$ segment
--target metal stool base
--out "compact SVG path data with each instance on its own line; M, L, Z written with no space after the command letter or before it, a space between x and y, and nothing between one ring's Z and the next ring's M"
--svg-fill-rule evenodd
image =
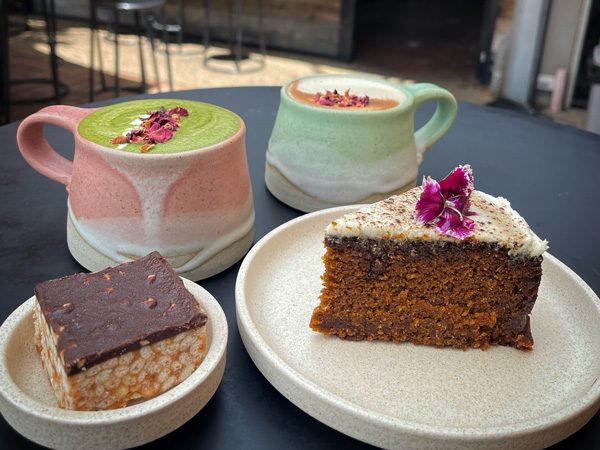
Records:
M232 28L231 45L231 52L227 55L213 55L209 54L211 49L210 38L210 0L205 0L205 12L204 41L205 51L203 64L207 69L223 73L245 73L258 71L264 68L266 61L266 49L264 27L262 0L257 0L257 7L258 46L260 57L253 56L242 50L243 38L242 20L243 0L236 0L235 13L235 24ZM225 61L233 61L234 67L222 67L213 63L218 60ZM243 61L251 61L253 64L243 64ZM230 11L232 17L234 12Z
M244 51L239 57L235 55L233 51L226 53L214 54L212 55L208 54L210 49L205 49L206 55L203 63L206 68L215 72L228 73L250 73L262 70L266 63L266 59L264 55L254 55ZM218 62L232 62L235 64L232 67L220 66Z
M163 21L166 21L165 5L163 1L146 2L112 3L99 0L91 0L90 5L91 29L91 45L89 85L90 102L94 101L96 90L94 82L94 73L95 49L97 53L100 68L101 92L110 90L106 83L104 74L97 16L97 10L103 10L111 12L114 26L113 39L115 50L115 82L112 88L115 92L115 97L119 97L121 89L136 92L145 92L147 87L142 46L142 35L141 14L144 14L145 20L146 37L152 48L152 61L157 84L160 91L160 81L157 62L156 61L153 28L154 17L151 13L159 10ZM134 14L138 40L141 79L141 87L121 87L119 76L119 12L129 12ZM173 90L171 65L168 48L169 44L166 28L163 32L163 38L166 49L169 89Z
M47 43L50 49L49 56L50 60L51 78L43 78L9 79L8 66L8 55L9 51L8 46L8 9L6 0L2 2L2 9L0 13L2 16L2 47L3 61L1 65L6 67L0 68L4 71L2 75L2 84L0 118L7 123L10 121L10 104L27 104L53 102L60 103L60 100L68 94L69 90L67 85L60 81L58 68L60 59L56 53L56 38L57 28L56 21L55 4L54 0L42 0L41 5L44 18L47 38ZM34 98L11 98L9 86L14 85L20 85L22 84L47 84L52 86L53 90L53 94L42 98L38 97ZM25 22L25 29L29 28Z

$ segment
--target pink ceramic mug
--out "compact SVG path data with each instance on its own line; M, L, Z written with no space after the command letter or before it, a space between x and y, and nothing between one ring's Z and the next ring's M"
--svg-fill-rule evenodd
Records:
M180 275L195 281L211 276L227 268L243 257L252 244L254 235L254 206L245 147L245 125L240 117L231 112L213 105L191 101L158 99L127 102L101 108L89 109L67 106L50 106L25 119L18 130L18 145L26 161L41 174L66 185L68 196L67 238L69 249L76 260L91 272L138 258L154 250L161 252ZM148 111L156 111L162 108L180 113L183 107L190 115L176 114L178 128L167 142L158 142L146 153L140 152L141 145L134 143L114 144L110 141L118 136L132 136L149 117ZM43 137L43 126L46 122L70 130L75 136L75 154L72 162L58 154Z

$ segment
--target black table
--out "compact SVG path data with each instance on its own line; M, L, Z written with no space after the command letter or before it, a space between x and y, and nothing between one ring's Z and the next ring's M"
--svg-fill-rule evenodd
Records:
M426 154L418 176L429 175L439 180L459 164L472 164L476 189L508 198L540 237L548 239L551 253L575 271L596 293L600 293L600 136L555 123L548 120L461 102L457 120L447 135ZM221 304L227 316L230 328L225 375L215 395L201 412L178 430L150 444L145 448L220 449L295 449L366 448L370 447L327 427L300 410L270 385L251 361L243 345L236 325L234 287L240 262L221 274L200 282ZM70 256L66 240L67 195L63 186L42 176L29 167L21 156L16 143L17 122L0 127L0 322L31 296L35 283L85 270ZM265 152L279 102L279 87L199 89L158 95L164 98L192 99L216 104L238 113L247 124L247 147L256 211L256 241L281 224L302 214L272 197L264 185ZM559 449L600 449L600 416L599 412L589 423L574 435L553 447ZM67 157L73 157L73 135L62 129L47 125L46 136L52 146ZM0 448L37 448L10 428L2 418L0 422ZM434 105L428 104L417 110L416 123L421 125L432 114ZM94 103L98 106L131 98ZM142 94L134 99L154 97Z

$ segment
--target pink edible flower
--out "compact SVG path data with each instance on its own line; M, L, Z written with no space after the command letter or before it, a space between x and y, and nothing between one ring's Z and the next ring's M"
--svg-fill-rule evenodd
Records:
M180 107L175 107L170 110L169 113L171 115L188 116L188 111L186 108Z
M423 191L416 205L416 219L422 224L433 223L439 232L459 239L463 239L471 235L476 223L468 217L476 213L469 211L470 205L470 196L474 188L472 171L469 165L457 167L445 178L438 183L430 177L423 178Z
M153 143L164 143L171 139L173 135L172 131L165 127L160 127L159 129L148 131L148 140Z
M316 101L316 103L320 105L331 106L334 104L333 101L323 98L318 98Z
M319 92L315 96L314 102L320 105L328 106L349 107L353 106L362 107L367 106L369 102L369 97L366 95L362 97L352 94L351 95L349 89L343 94L339 94L337 90L331 91L327 90L325 94Z
M180 127L179 121L181 116L188 116L189 114L187 109L180 107L175 107L168 110L162 105L158 111L147 111L148 118L140 117L141 123L139 128L130 131L124 136L118 136L110 141L113 144L134 143L142 146L140 152L146 152L153 148L155 143L164 143L168 141L173 137L173 133L177 131Z

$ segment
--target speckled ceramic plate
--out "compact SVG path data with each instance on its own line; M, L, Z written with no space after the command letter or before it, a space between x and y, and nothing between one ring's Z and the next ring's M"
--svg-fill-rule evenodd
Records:
M352 342L314 332L309 327L312 310L319 302L322 275L323 231L329 222L358 207L336 208L309 214L282 225L258 242L245 259L239 272L236 289L237 321L243 341L254 362L268 380L293 403L318 420L357 439L386 448L499 448L530 449L546 447L567 437L584 425L600 408L600 300L580 278L554 257L546 253L543 265L543 277L538 299L531 316L534 350L527 352L505 347L494 347L486 351L471 349L467 351L382 342Z
M0 411L8 423L18 432L30 440L50 448L71 449L105 449L129 448L150 442L178 428L199 412L214 394L222 378L225 365L228 328L225 315L217 301L205 290L191 281L184 279L185 285L195 296L210 318L207 327L207 354L204 361L194 373L180 384L163 394L141 403L123 408L107 411L69 411L58 408L54 395L47 380L33 343L33 296L12 313L0 328Z

